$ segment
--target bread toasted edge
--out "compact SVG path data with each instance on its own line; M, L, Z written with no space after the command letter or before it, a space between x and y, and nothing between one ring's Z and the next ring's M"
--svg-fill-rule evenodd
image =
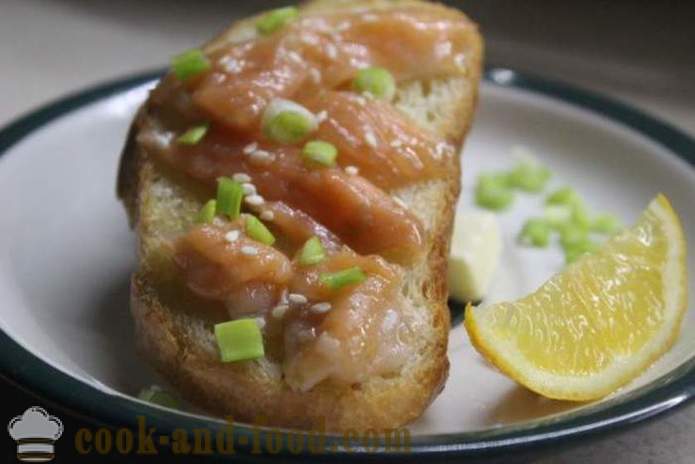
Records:
M133 123L123 153L119 171L118 192L136 229L139 241L140 269L133 275L131 289L131 313L134 320L138 349L169 382L188 400L217 416L229 416L241 421L305 429L325 428L333 431L393 428L417 419L441 390L448 372L447 348L449 325L449 314L447 305L446 268L454 210L460 189L460 162L453 158L449 176L443 181L393 193L408 204L423 219L430 224L432 244L425 260L408 274L418 274L423 307L427 312L432 332L428 338L432 341L416 364L397 377L374 377L358 387L323 382L307 392L292 391L282 379L278 367L265 360L222 365L211 345L204 323L163 303L153 276L158 271L150 259L152 237L158 225L152 214L153 204L158 204L157 192L163 185L174 187L176 183L136 144L135 137L141 119L148 109L145 103ZM477 89L482 63L482 41L478 38L479 53L471 55L470 76L445 81L407 83L398 89L397 106L460 148L470 126L477 100ZM220 37L235 37L250 21L246 20L232 27ZM428 103L439 116L432 122L417 107ZM362 5L391 5L383 0L365 0ZM311 7L325 6L325 1L313 2Z

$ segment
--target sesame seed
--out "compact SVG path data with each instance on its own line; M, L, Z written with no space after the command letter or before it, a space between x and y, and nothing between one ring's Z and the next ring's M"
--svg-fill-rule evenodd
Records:
M220 60L220 64L225 71L231 74L235 74L240 72L243 67L241 62L233 58L228 56Z
M321 72L319 69L315 68L310 68L309 73L311 78L314 83L318 84L321 82L322 76Z
M440 158L452 149L451 145L448 144L444 142L441 142L436 145L435 150L435 154L437 158Z
M356 96L355 99L359 105L364 106L365 106L367 102L365 98L362 96Z
M377 140L375 135L371 130L367 130L365 134L365 141L368 145L372 147L376 147L377 145Z
M285 304L281 304L272 309L272 316L275 318L280 319L284 317L289 308L289 306Z
M397 197L393 197L394 201L401 207L405 209L408 209L408 206L404 201Z
M317 123L321 123L327 119L328 115L326 110L322 110L316 115L316 119Z
M289 53L288 51L288 56L291 61L293 61L298 64L302 64L303 62L302 58L298 53L294 51L290 51Z
M315 35L303 34L302 34L300 38L301 42L302 42L308 45L314 45L318 44L318 39Z
M244 191L245 195L253 195L257 193L256 187L251 183L246 182L246 183L241 184Z
M258 146L258 142L254 142L247 145L243 148L243 153L247 155L249 155L257 150Z
M461 68L465 68L466 66L466 58L465 54L461 53L457 54L454 58L455 65Z
M337 25L336 30L340 32L344 31L350 28L350 23L347 21L343 21Z
M258 249L252 246L243 246L241 249L242 254L249 256L254 256L258 254Z
M332 305L330 303L326 302L322 302L313 305L310 307L310 311L317 314L322 314L327 312L331 310L332 309Z
M390 144L391 147L398 148L402 146L403 144L403 142L399 139L394 139Z
M374 99L374 95L370 92L369 91L365 91L361 93L365 98L370 99Z
M245 197L245 202L250 205L253 206L258 206L262 205L265 201L263 197L257 194L253 194Z
M287 289L283 289L283 290L280 297L280 303L282 304L286 304L288 301L288 291Z
M353 166L346 166L345 168L345 172L350 175L356 175L359 173L359 169L357 167Z
M305 304L309 301L308 300L303 294L290 293L288 297L289 302L296 304Z
M266 323L265 319L261 317L257 317L256 320L256 322L259 328L262 329L265 327Z
M245 183L243 182L250 182L251 180L250 176L244 173L236 173L232 177L234 181Z
M298 331L296 335L299 341L302 342L307 342L313 340L315 337L315 331L312 327L311 329L306 329Z
M265 210L260 214L260 218L263 220L268 221L273 221L274 219L274 215L273 211L269 210Z
M150 143L159 149L163 150L169 147L174 138L174 133L167 131L163 132L159 131L148 131L143 138L146 143Z
M257 150L250 154L250 156L251 160L255 162L265 162L272 161L273 157L272 157L271 153L268 152L264 150Z
M328 43L326 46L326 52L329 58L332 59L336 59L338 51L336 46L332 43Z
M366 22L373 22L377 20L378 20L378 16L372 13L366 13L362 15L362 20Z
M225 234L225 240L230 243L232 243L239 239L240 233L238 230L231 230Z
M442 57L447 56L451 54L452 46L452 42L450 41L445 41L437 44L434 48L435 53L438 57Z

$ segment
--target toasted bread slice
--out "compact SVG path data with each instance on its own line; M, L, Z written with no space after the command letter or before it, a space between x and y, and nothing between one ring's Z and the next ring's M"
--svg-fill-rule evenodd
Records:
M217 416L231 416L240 421L261 421L265 424L309 429L324 426L328 430L359 430L401 426L419 417L441 390L448 372L447 348L449 321L447 304L446 267L453 213L459 192L460 165L458 157L452 157L446 179L425 182L389 193L403 201L422 222L429 238L423 258L407 270L403 291L409 301L406 317L422 328L412 343L414 353L398 375L376 376L358 385L339 385L323 381L307 392L294 391L283 381L281 366L267 359L227 364L220 362L210 322L189 309L197 304L195 298L183 292L175 271L169 239L185 231L205 199L200 193L197 185L156 163L136 140L140 122L148 113L147 102L135 120L123 153L117 191L125 204L139 239L139 268L132 278L131 312L134 319L139 351L189 400ZM420 124L460 148L469 128L475 108L482 57L482 40L473 27L469 36L468 75L405 83L398 88L395 105ZM330 12L346 8L392 8L397 2L382 0L348 1L319 0L306 4L302 8ZM225 43L251 37L254 33L254 18L249 18L234 25L206 46L208 51Z

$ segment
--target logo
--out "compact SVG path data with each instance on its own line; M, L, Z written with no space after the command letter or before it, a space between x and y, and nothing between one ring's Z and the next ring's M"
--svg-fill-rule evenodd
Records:
M34 406L27 409L22 415L14 417L8 424L9 435L17 442L17 458L23 462L48 462L54 458L54 442L59 439L63 432L63 423L57 418L50 415L41 407Z

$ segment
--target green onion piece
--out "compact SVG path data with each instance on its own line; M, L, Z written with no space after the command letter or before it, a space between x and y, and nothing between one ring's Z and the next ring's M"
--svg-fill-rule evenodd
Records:
M200 49L191 49L180 54L174 57L171 62L173 71L176 77L181 81L185 81L210 69L211 67L210 61Z
M275 238L273 235L261 221L252 215L246 215L245 220L245 226L246 234L251 238L266 245L271 245L275 242Z
M306 241L300 252L299 259L299 263L304 266L314 265L324 260L326 256L324 248L319 238L315 236Z
M260 17L256 23L256 28L259 33L263 35L268 35L283 27L293 21L298 17L299 13L298 9L295 7L285 7L269 11Z
M588 212L583 200L579 199L574 202L572 206L572 213L571 220L574 225L583 229L588 230L591 224L591 220Z
M573 245L564 247L565 259L567 264L572 263L585 254L594 252L598 248L597 244L588 239L574 244Z
M572 223L568 223L559 229L560 235L560 242L563 248L570 247L577 244L584 242L588 240L588 231Z
M307 142L304 147L302 153L304 160L308 162L311 165L318 165L330 167L335 165L335 161L338 154L336 147L330 143L319 140L312 140L314 141Z
M264 135L269 139L275 142L283 144L294 144L299 142L318 127L315 115L304 107L292 101L276 98L271 101L266 107L262 119L262 127Z
M332 273L322 273L319 278L321 283L333 290L336 290L346 286L360 283L366 279L366 276L360 267L352 267L344 270Z
M303 115L299 113L291 111L283 111L270 120L264 128L264 134L270 139L276 142L284 144L294 144L302 140L313 130L313 123Z
M240 216L241 204L244 194L244 192L241 184L227 177L220 177L218 181L216 204L216 209L217 213L226 215L232 220L236 219Z
M478 205L484 208L494 210L502 210L508 207L513 202L513 193L508 185L508 180L507 176L501 175L493 175L487 174L479 176L475 191L475 200Z
M221 357L222 362L231 362L256 359L264 356L263 338L257 322L255 318L246 318L217 324L214 327L214 331Z
M189 129L177 138L177 142L181 144L188 145L194 145L200 142L206 134L210 125L204 124L205 125L196 126Z
M509 175L509 180L512 187L531 193L537 193L543 190L551 175L550 171L545 167L535 162L523 161L516 165Z
M138 397L140 399L147 402L175 409L179 407L179 402L171 395L157 386L154 385L144 389L139 392Z
M537 218L533 218L526 221L519 236L519 241L524 244L543 248L549 245L552 228L550 223L544 219Z
M601 234L611 235L618 231L622 226L619 220L614 216L610 214L598 214L593 220L590 227L590 230Z
M594 251L598 246L589 238L589 234L587 229L579 227L575 224L569 223L560 230L560 242L565 254L566 262L569 263L573 262L582 255Z
M545 201L547 205L561 205L572 206L581 200L578 194L572 188L568 187L564 187L555 191L548 196Z
M550 205L545 207L543 217L553 228L557 229L570 222L572 217L572 208L564 205Z
M217 200L211 199L202 207L197 216L195 222L201 224L210 223L215 216L217 205Z
M396 92L396 86L395 81L391 73L386 69L378 67L371 67L359 70L353 82L353 89L361 93L367 92L376 98L390 100L393 98Z

